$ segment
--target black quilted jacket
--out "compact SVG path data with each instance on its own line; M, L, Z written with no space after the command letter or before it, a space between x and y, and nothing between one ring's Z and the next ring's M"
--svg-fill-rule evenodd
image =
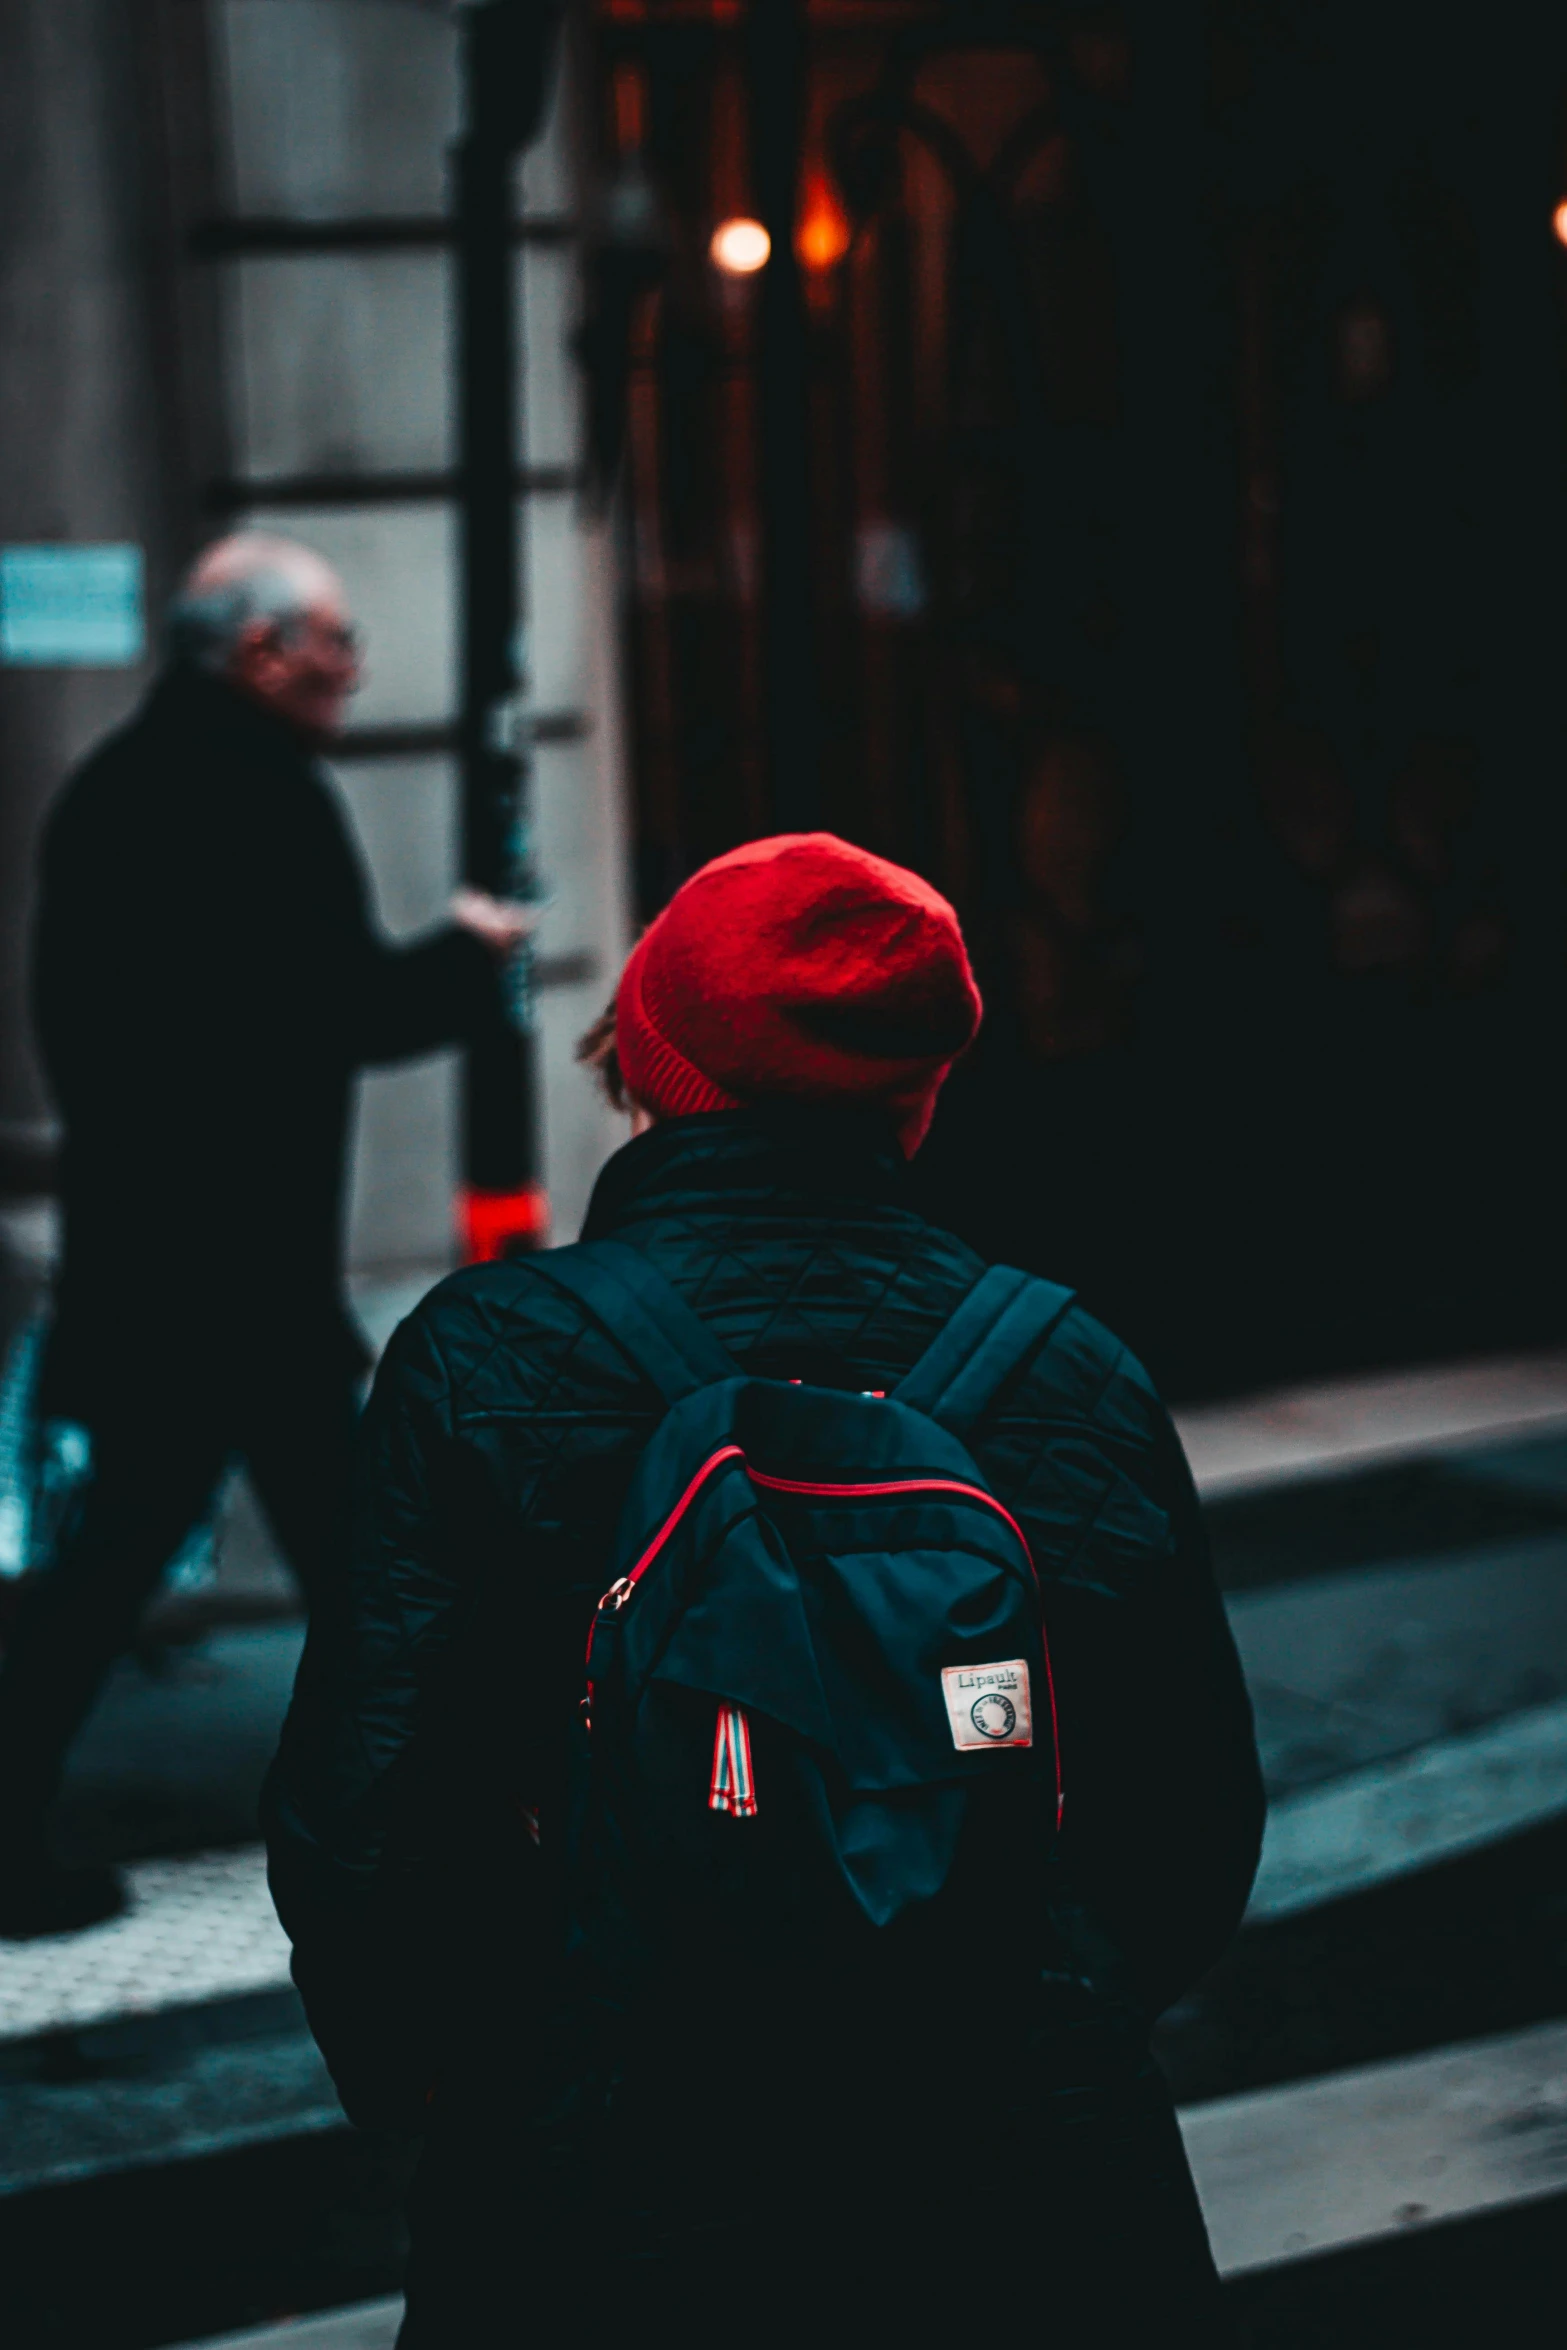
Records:
M538 1862L524 1813L551 1805L559 1728L580 1695L584 1640L624 1490L660 1407L611 1338L523 1259L461 1272L437 1287L393 1339L369 1408L356 1539L344 1609L315 1625L265 1806L274 1888L312 2024L356 2118L407 2123L436 2077L477 2068L500 2088L524 2022ZM1257 1861L1263 1806L1248 1700L1210 1569L1191 1481L1169 1419L1139 1365L1085 1311L1071 1309L970 1442L983 1474L1024 1527L1042 1578L1061 1717L1066 1820L1055 1863L1064 1970L1083 1998L1149 2019L1190 1985L1236 1930ZM891 1389L980 1274L979 1259L904 1203L901 1160L880 1121L797 1112L733 1112L680 1120L630 1143L603 1170L583 1236L613 1234L645 1251L742 1364L761 1374Z

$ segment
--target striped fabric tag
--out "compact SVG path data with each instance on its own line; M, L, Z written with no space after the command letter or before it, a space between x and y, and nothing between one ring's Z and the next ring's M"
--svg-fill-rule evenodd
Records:
M757 1811L748 1720L743 1709L726 1703L718 1709L708 1808L738 1818L755 1816Z

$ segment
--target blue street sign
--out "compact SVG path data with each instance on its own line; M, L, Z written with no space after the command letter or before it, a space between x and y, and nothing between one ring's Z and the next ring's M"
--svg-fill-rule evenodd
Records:
M119 667L137 664L146 649L143 549L127 542L89 545L0 545L0 662L10 665Z

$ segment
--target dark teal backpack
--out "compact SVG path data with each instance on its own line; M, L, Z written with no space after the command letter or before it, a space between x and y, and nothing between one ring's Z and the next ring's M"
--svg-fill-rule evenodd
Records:
M895 1948L985 1948L987 1969L1038 1966L1044 1865L1062 1813L1055 1705L1039 1587L1024 1535L979 1472L963 1440L1010 1379L1032 1360L1070 1303L1071 1292L1004 1266L987 1271L897 1390L886 1396L745 1375L689 1307L635 1249L607 1240L538 1257L535 1270L574 1296L610 1333L668 1405L634 1475L587 1649L565 1872L569 1951L577 1979L618 2010L679 1984L812 1978L830 1989L853 1974L874 1994Z

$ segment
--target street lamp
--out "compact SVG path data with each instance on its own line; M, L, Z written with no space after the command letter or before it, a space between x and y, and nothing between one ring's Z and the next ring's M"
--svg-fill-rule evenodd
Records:
M769 259L772 239L762 223L749 217L734 217L721 222L715 229L710 240L709 253L714 265L728 276L749 276L761 270Z

